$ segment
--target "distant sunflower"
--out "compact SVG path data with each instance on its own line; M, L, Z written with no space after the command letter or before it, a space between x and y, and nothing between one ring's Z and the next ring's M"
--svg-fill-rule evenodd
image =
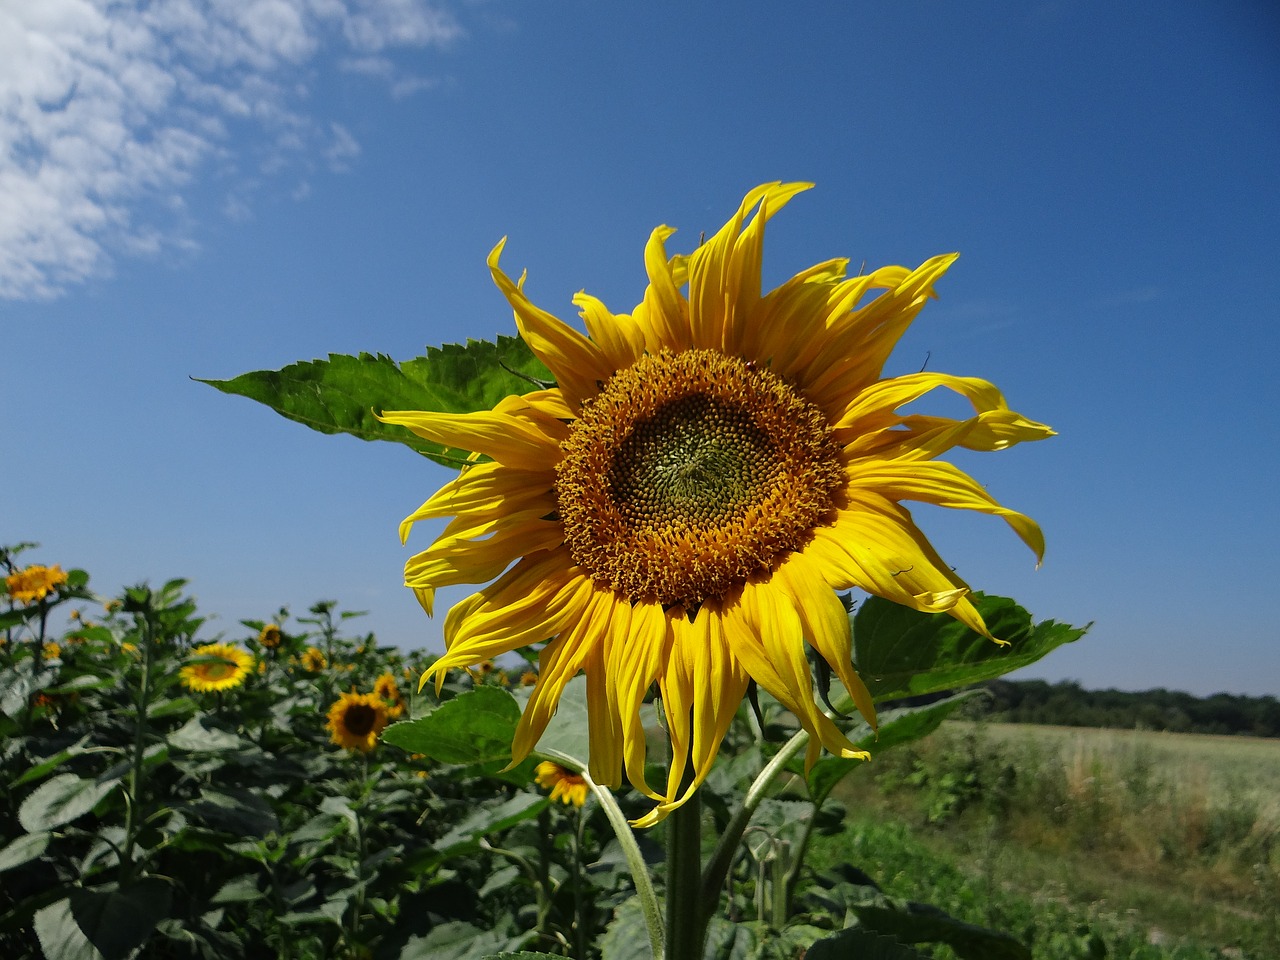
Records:
M212 643L199 646L192 650L193 661L180 669L180 679L185 686L194 692L213 692L235 688L244 682L253 663L252 655L230 643Z
M550 791L551 801L560 801L567 805L571 804L580 808L585 803L589 790L586 780L581 775L574 773L552 761L543 761L537 767L535 773L536 782L542 787Z
M268 649L274 649L279 647L282 641L282 633L280 627L276 624L270 623L263 626L258 637L258 642L261 647Z
M319 672L324 670L328 667L328 662L324 653L314 646L308 646L302 655L301 660L301 664L304 669L310 672Z
M852 667L849 620L836 592L855 587L924 612L945 612L990 637L965 584L936 552L901 501L913 501L998 515L1041 557L1043 537L1032 519L998 504L973 478L936 457L956 447L990 451L1052 435L1053 431L1010 410L996 387L982 380L928 372L883 379L882 365L956 255L937 256L914 270L893 266L846 278L847 260L819 262L766 294L761 288L764 223L807 185L771 183L750 191L732 219L690 255L667 255L668 226L654 230L643 255L650 285L632 313L615 314L585 292L575 296L587 336L534 305L499 265L503 242L489 255L490 274L513 308L520 335L554 375L557 386L503 399L492 411L463 414L395 410L381 416L433 442L483 455L402 522L402 539L420 519L453 517L439 540L407 562L405 578L429 613L437 587L498 580L453 607L443 623L447 652L423 675L423 682L552 637L539 654L539 678L514 736L513 761L525 759L540 738L570 677L586 672L592 779L616 787L622 774L658 804L639 824L655 824L701 785L752 679L779 700L811 735L807 763L812 766L823 748L843 757L865 757L815 704L806 643L830 665L869 722L876 722L871 697ZM659 686L675 757L663 791L645 781L645 737L639 706L653 683ZM939 386L969 400L975 415L962 421L901 410Z
M332 706L328 712L327 725L333 743L346 749L367 753L375 747L378 735L388 723L388 713L385 705L376 694L360 694L353 691L342 695Z
M379 676L375 681L372 694L383 701L390 719L396 719L404 713L405 708L403 695L399 688L394 675L388 671Z
M6 576L5 581L9 596L12 602L22 604L32 603L43 599L68 580L68 574L61 569L60 564L49 567L41 565L33 565Z

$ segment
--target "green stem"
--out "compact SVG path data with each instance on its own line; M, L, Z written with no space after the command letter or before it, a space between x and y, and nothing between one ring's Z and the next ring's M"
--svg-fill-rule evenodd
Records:
M791 759L805 747L808 741L808 733L802 730L793 736L766 765L748 790L741 806L723 832L703 875L699 900L708 912L715 909L742 837L754 812L764 798L769 788Z
M584 914L584 905L580 867L583 850L585 824L587 819L583 814L583 808L574 806L575 821L574 842L571 859L574 908L574 939L578 957L587 957L587 923Z
M586 769L580 769L580 775L598 800L619 842L630 870L645 919L653 960L667 960L661 911L648 869L633 832L615 797L609 789L594 782ZM568 756L548 751L545 755L559 763L566 763L572 768L578 768L581 763Z
M121 856L120 882L122 886L131 879L134 871L133 852L140 824L143 818L142 797L143 764L145 749L147 715L151 690L151 676L154 641L152 621L149 610L142 619L143 658L141 682L135 715L135 730L133 754L127 789L128 800L124 850Z
M671 813L667 821L668 827L666 905L668 960L702 960L707 928L711 912L699 897L701 880L701 804L699 792L695 792L687 801Z

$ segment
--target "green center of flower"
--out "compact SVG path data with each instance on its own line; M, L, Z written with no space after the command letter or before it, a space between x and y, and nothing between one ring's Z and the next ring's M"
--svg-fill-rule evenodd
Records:
M802 547L813 527L827 520L845 480L840 450L821 411L775 374L714 350L691 350L646 356L611 378L598 396L586 403L565 444L556 484L559 510L571 556L601 585L631 598L695 607L709 598L720 597L755 574L765 571L786 552Z

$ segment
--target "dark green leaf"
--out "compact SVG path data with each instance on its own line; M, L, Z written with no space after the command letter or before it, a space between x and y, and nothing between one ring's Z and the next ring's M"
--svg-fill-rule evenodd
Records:
M602 960L654 960L643 909L639 897L633 896L618 906L600 941Z
M510 758L512 740L521 711L514 698L504 690L486 686L464 693L440 706L425 717L391 725L383 732L382 739L386 742L444 763L473 764Z
M502 949L506 938L494 931L484 930L462 921L452 921L435 926L426 936L410 937L398 960L469 960L486 956Z
M904 910L869 905L852 907L860 921L869 928L908 943L939 942L948 944L962 960L1031 960L1032 955L1029 949L1010 935L962 922L931 906L909 902Z
M523 951L515 953L509 953L489 954L482 958L482 960L563 960L563 956L539 952Z
M547 807L548 801L545 797L530 793L521 793L492 807L483 807L468 817L442 837L435 845L441 854L454 855L476 846L480 838L488 834L500 832L520 822L530 819Z
M260 796L246 789L227 786L222 790L205 789L199 798L188 807L192 814L213 828L242 837L261 838L280 830L280 824L270 804Z
M570 761L580 769L586 769L589 756L589 732L586 684L586 676L577 676L568 682L563 689L555 713L534 749L535 753L557 761ZM524 688L529 693L532 688Z
M168 735L168 742L172 747L193 752L215 752L233 750L246 745L244 741L233 733L217 727L212 719L204 715L193 716L183 727Z
M805 954L805 960L880 960L928 960L923 955L891 938L882 936L863 928L848 928L814 943Z
M242 395L265 404L282 415L324 433L347 433L365 440L388 440L401 443L445 465L458 465L468 452L450 450L418 437L403 427L381 423L373 414L390 410L423 410L458 413L489 409L506 396L531 392L537 386L517 374L548 381L550 374L519 337L499 336L496 342L469 340L465 346L452 344L428 349L426 356L398 363L385 355L362 353L357 356L331 354L328 359L298 362L277 371L255 371L227 380L200 380L226 393Z
M118 786L119 779L98 780L94 779L83 779L71 773L63 773L56 776L43 783L24 800L19 810L19 820L25 829L32 833L64 825L87 813Z
M1087 630L1049 620L1034 625L1029 614L1011 599L975 594L973 599L993 635L1011 644L1003 647L979 635L947 614L924 614L877 597L866 598L853 618L854 650L859 673L877 701L954 689L991 679L1029 665L1062 644L1079 639Z
M156 878L145 878L132 885L108 892L83 889L75 891L70 897L43 908L35 915L35 927L47 960L124 960L145 943L159 922L168 916L171 894L170 885Z

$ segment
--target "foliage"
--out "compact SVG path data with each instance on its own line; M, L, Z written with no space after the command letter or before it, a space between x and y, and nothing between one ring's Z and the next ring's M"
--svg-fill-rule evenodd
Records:
M1115 728L1131 728L1186 733L1280 738L1280 701L1274 696L1253 697L1220 693L1205 697L1159 688L1136 692L1113 690L1086 690L1073 680L1051 683L1041 680L993 680L984 685L990 694L984 715L1003 722Z
M261 957L479 958L498 954L623 959L649 950L637 923L635 877L597 798L580 808L550 803L533 781L534 759L509 770L509 744L525 694L505 668L450 677L439 697L409 695L430 658L377 646L374 636L346 635L353 614L323 600L295 620L283 609L268 621L244 621L244 635L226 640L252 657L248 676L231 688L202 693L184 687L181 669L195 658L204 623L181 581L131 588L105 603L88 589L88 574L72 569L66 582L38 602L8 604L0 652L0 774L6 787L0 826L0 954L13 957ZM825 757L807 775L797 760L793 718L762 694L757 715L744 706L702 796L720 846L706 852L713 889L724 892L708 941L709 955L757 960L844 949L854 940L891 958L918 956L921 940L1011 957L1025 957L1011 937L866 888L855 877L811 874L803 866L810 839L840 828L842 812L832 792L860 763ZM383 689L388 711L409 709L369 754L337 748L326 735L325 715L342 694ZM849 734L878 753L923 737L968 698L965 694L928 704L884 709L879 734L853 724ZM585 694L581 680L571 683L539 749L541 756L580 766L586 757ZM637 847L661 885L660 826ZM899 671L936 674L937 658L923 650L916 659L897 653ZM772 761L788 784L759 791L759 771ZM624 794L615 800L633 817L646 810L644 799ZM646 724L660 737L661 712L645 705ZM848 705L839 688L826 691L838 709ZM18 547L2 554L11 570ZM56 613L67 627L52 633Z

